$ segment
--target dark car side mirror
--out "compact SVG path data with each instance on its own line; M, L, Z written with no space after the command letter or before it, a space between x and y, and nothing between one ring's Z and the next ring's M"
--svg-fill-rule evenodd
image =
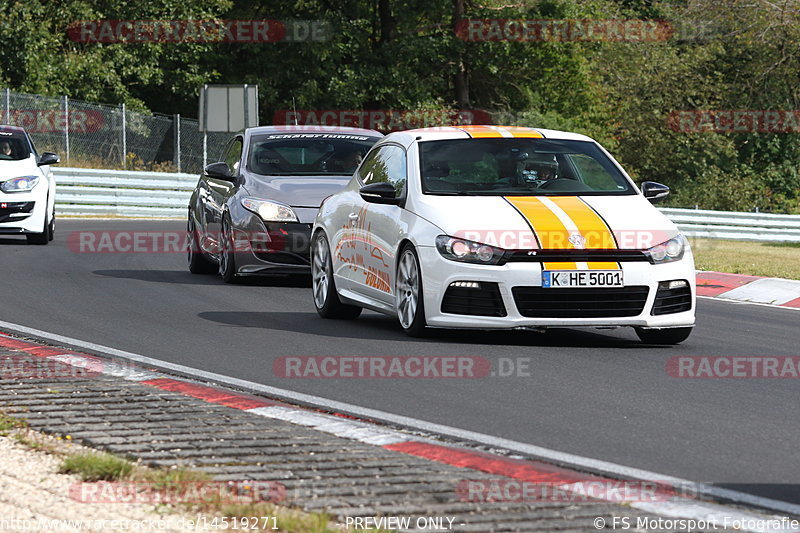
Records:
M230 182L235 182L235 177L230 172L228 165L223 162L216 162L206 166L204 170L205 173L208 177Z
M402 203L402 199L396 197L397 192L394 186L387 182L381 182L363 186L359 191L362 198L367 202L379 204L399 205Z
M667 186L656 182L646 181L641 184L641 189L644 196L652 203L658 203L670 195L670 188Z
M60 163L60 159L58 155L52 152L43 152L40 157L37 165L40 166L52 165Z

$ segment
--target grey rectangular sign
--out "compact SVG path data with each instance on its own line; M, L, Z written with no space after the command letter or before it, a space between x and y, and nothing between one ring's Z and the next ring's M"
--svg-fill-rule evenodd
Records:
M199 131L214 132L237 132L250 127L255 127L259 125L258 114L258 85L246 85L204 85L200 92L199 109Z

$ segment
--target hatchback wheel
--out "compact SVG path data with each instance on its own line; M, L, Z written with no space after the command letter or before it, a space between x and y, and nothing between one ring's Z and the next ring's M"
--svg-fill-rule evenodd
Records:
M48 215L46 213L43 227L41 233L30 233L26 234L26 239L28 244L39 245L46 245L53 240L51 230L51 222ZM54 231L54 225L52 227Z
M400 255L397 268L395 292L396 296L396 310L400 323L404 330L409 336L415 337L424 336L426 329L426 323L423 296L423 282L418 258L413 246L409 244L404 247Z
M362 313L362 308L341 303L335 288L330 250L325 234L320 230L312 241L311 256L312 284L314 305L319 315L324 318L339 319L351 319L356 318Z
M219 261L219 272L223 280L227 283L237 283L240 278L236 273L235 248L234 235L229 218L225 216L222 223L222 229L220 239L221 243Z
M218 267L206 258L201 251L198 237L194 222L190 214L187 226L188 245L188 267L190 272L194 274L213 274L218 271Z

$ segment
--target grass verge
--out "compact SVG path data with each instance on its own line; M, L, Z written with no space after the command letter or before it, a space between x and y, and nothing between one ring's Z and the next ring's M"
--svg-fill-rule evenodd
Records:
M7 436L11 432L18 429L22 429L27 427L27 423L22 419L10 416L3 412L0 412L0 436Z
M59 469L59 473L66 474L77 474L84 482L107 481L116 481L128 478L134 468L134 464L129 461L107 453L93 452L83 452L67 456L63 461Z
M58 473L78 475L83 482L113 481L149 483L154 490L162 489L167 492L182 484L200 484L213 481L209 475L201 471L184 468L159 469L146 467L108 453L84 449L75 453L70 447L72 439L69 435L62 437L50 436L31 430L25 420L10 416L0 410L0 436L6 436L33 450L50 454L62 458ZM240 529L289 533L339 533L348 531L337 525L335 519L325 513L309 512L261 501L230 504L230 497L223 500L209 499L200 504L194 503L179 504L175 512L191 512L196 520L198 513L204 515L206 524L238 524ZM383 530L358 530L370 533L390 533Z
M697 269L730 273L800 280L800 243L766 243L743 241L732 241L716 239L690 239Z

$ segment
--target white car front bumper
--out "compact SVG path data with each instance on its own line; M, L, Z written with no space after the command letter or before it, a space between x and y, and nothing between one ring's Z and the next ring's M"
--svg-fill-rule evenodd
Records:
M426 317L429 327L500 329L546 326L634 326L660 328L691 326L695 323L695 274L693 257L689 249L681 261L652 266L649 262L622 262L625 287L643 286L649 289L642 311L634 316L570 317L523 316L518 309L512 291L514 287L541 287L542 271L541 263L531 262L508 263L501 266L488 266L456 262L443 258L435 247L418 247L422 273ZM445 293L450 284L457 281L473 281L497 284L507 316L478 316L442 312L442 305ZM691 291L691 309L676 313L656 315L652 314L659 282L686 279ZM543 289L549 291L561 291L565 289Z
M8 234L39 233L43 232L45 217L48 209L47 200L47 182L39 183L31 192L9 193L0 192L0 234ZM33 207L29 212L13 213L20 208L27 210L24 204L33 203Z

